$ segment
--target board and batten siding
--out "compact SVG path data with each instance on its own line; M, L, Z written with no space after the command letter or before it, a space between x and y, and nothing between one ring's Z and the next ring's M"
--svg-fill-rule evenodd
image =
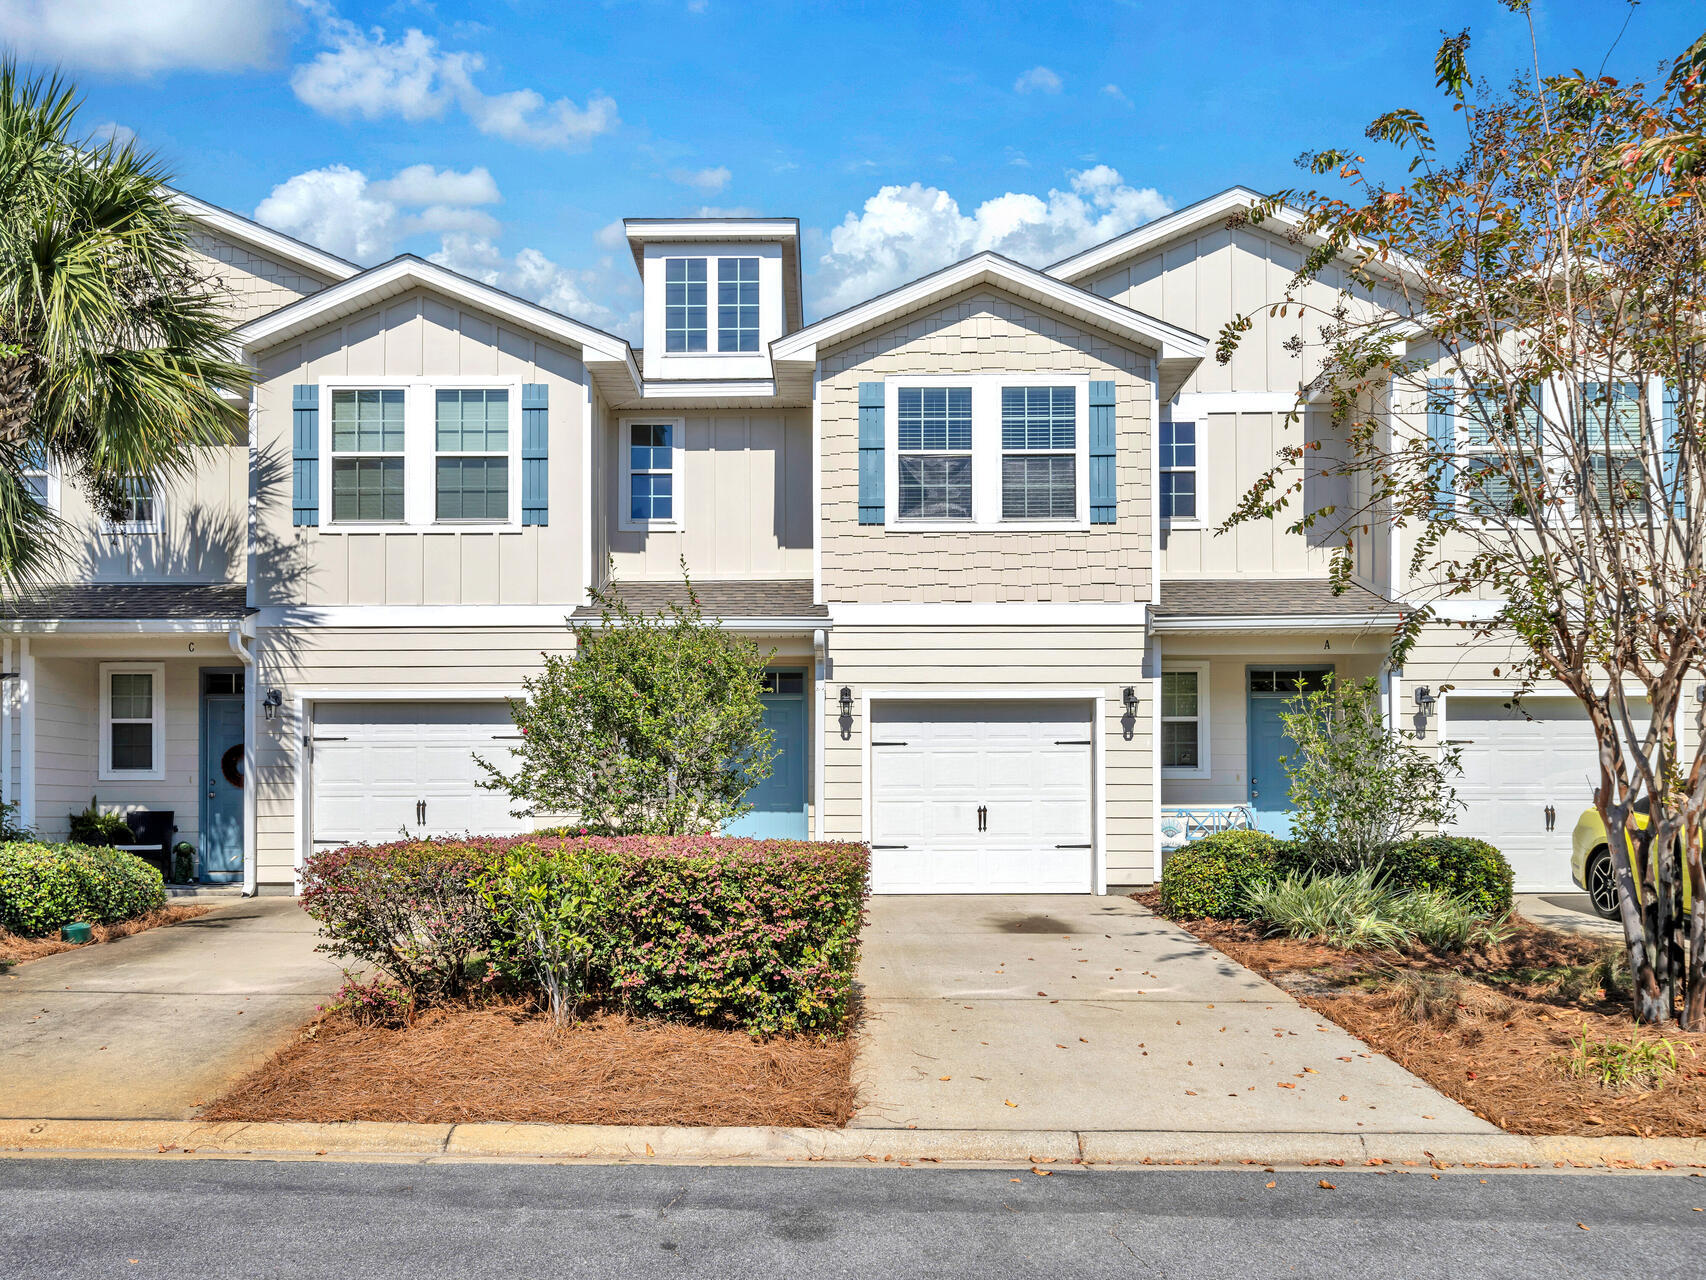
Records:
M1136 627L896 627L836 628L830 639L831 672L824 684L821 711L825 721L824 806L826 839L864 839L865 737L863 698L885 691L929 694L974 692L994 703L1005 694L1033 697L1055 690L1099 690L1103 700L1097 747L1104 759L1107 884L1147 883L1154 875L1155 808L1153 738L1153 681L1142 678L1144 634ZM1135 687L1140 705L1128 728L1121 699L1124 686ZM851 724L842 718L836 699L843 684L855 693Z
M1094 331L1071 324L999 291L981 288L822 355L819 393L822 454L822 574L824 597L828 602L1034 602L1147 600L1152 559L1151 482L1152 361L1149 356ZM858 524L858 384L894 376L978 374L1079 374L1116 383L1117 522L1061 531L922 530Z
M678 498L683 504L681 530L622 530L620 521L626 506L620 421L645 419L646 413L622 410L611 413L599 454L611 460L603 472L607 514L603 536L614 559L616 579L679 579L683 557L692 576L706 579L809 578L812 572L812 459L809 409L741 412L694 410L656 416L685 420Z
M257 389L260 439L255 480L259 537L255 590L257 605L579 604L583 601L581 434L585 429L585 372L579 353L424 290L415 290L262 354ZM327 377L492 375L549 387L548 525L501 530L413 527L381 532L342 533L329 524L329 507L321 505L321 527L293 527L291 480L292 388ZM513 431L520 431L519 405L514 407Z
M256 679L261 689L279 688L285 697L279 716L256 725L258 879L264 884L288 884L293 880L299 836L296 829L297 745L296 698L309 692L341 694L347 700L400 695L418 695L422 703L455 700L460 693L478 701L496 691L520 691L524 678L540 673L543 653L572 653L574 636L564 627L263 627L258 630Z

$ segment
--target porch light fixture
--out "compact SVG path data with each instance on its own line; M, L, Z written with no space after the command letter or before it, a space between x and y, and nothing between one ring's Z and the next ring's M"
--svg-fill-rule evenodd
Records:
M852 691L850 686L842 686L839 691L838 705L841 714L851 716L853 707Z
M278 709L282 704L282 693L277 687L268 690L262 701L265 719L269 722L273 720Z
M1122 691L1122 705L1126 713L1135 716L1138 708L1137 696L1134 686L1125 686Z
M1413 692L1414 701L1421 713L1425 716L1430 712L1436 699L1430 688L1426 686L1418 686Z

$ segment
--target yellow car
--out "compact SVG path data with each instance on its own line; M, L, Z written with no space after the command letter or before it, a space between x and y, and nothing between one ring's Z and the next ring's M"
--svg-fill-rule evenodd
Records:
M1588 894L1595 912L1607 920L1619 919L1617 887L1609 854L1605 825L1597 809L1590 807L1579 816L1572 833L1572 880ZM1647 823L1648 802L1644 799L1635 805L1637 825L1644 827ZM1689 910L1691 896L1685 876L1683 882L1683 911Z

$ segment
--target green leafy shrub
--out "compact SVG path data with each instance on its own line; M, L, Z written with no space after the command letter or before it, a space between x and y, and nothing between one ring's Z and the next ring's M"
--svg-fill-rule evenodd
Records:
M327 951L373 963L419 999L464 991L473 958L486 956L494 974L541 993L563 1017L583 994L596 994L638 1013L745 1028L755 1034L840 1031L848 1019L868 875L868 852L864 845L713 837L546 837L536 836L341 849L315 854L305 869L304 907L322 923Z
M1243 914L1248 890L1273 878L1275 858L1281 854L1280 842L1270 835L1255 831L1229 831L1212 834L1168 855L1163 862L1160 898L1162 914L1177 918L1232 918Z
M92 796L89 805L83 810L69 815L69 843L93 847L134 843L134 834L124 819L116 814L103 812L99 809L97 797Z
M109 923L129 919L160 907L165 901L164 883L158 870L132 854L105 847L17 842L0 845L0 928L25 937L48 936L70 922Z
M1381 860L1387 882L1399 890L1435 889L1470 899L1481 914L1502 919L1510 914L1513 902L1513 872L1502 854L1487 842L1465 836L1431 835L1409 839L1388 850Z
M1378 866L1371 865L1346 873L1293 872L1251 887L1246 897L1248 913L1265 923L1270 934L1321 941L1345 949L1404 949L1419 943L1441 950L1460 950L1473 943L1498 941L1503 935L1470 898L1434 889L1403 891L1389 883Z
M344 1012L359 1026L396 1028L407 1025L412 1016L414 1003L408 992L390 978L381 975L365 979L354 977L346 971L344 981L328 1006L320 1006L323 1012Z

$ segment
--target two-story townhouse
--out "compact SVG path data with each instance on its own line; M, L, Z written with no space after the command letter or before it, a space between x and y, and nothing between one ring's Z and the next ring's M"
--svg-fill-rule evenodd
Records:
M633 219L625 227L644 302L642 346L407 255L365 271L218 210L187 201L244 322L239 338L256 371L249 439L203 467L186 495L159 494L151 521L88 530L88 561L68 582L5 601L4 795L50 835L93 793L116 808L172 808L209 874L287 890L314 849L414 834L527 829L479 780L476 753L501 765L513 730L506 705L546 652L573 646L565 620L596 624L585 591L612 576L632 608L655 611L679 596L684 562L707 613L773 651L765 708L781 754L737 832L870 840L879 892L1091 891L1152 880L1164 849L1237 811L1273 828L1287 821L1279 705L1296 683L1328 671L1379 678L1393 720L1440 735L1448 699L1426 714L1415 690L1451 684L1450 723L1497 722L1497 748L1471 753L1468 827L1493 823L1521 770L1583 748L1568 716L1512 716L1508 653L1472 656L1442 627L1398 673L1385 655L1408 585L1393 530L1362 533L1357 582L1343 595L1329 590L1327 549L1271 523L1215 531L1274 453L1310 367L1305 322L1263 314L1229 365L1212 361L1204 334L1278 296L1302 259L1284 215L1263 227L1228 224L1254 193L1234 188L1042 272L984 253L807 326L797 224L791 219ZM1567 887L1567 821L1521 864L1523 888ZM1587 802L1567 770L1550 770L1561 813ZM1331 449L1335 425L1311 408L1302 427ZM1307 502L1341 503L1327 481L1310 478Z

